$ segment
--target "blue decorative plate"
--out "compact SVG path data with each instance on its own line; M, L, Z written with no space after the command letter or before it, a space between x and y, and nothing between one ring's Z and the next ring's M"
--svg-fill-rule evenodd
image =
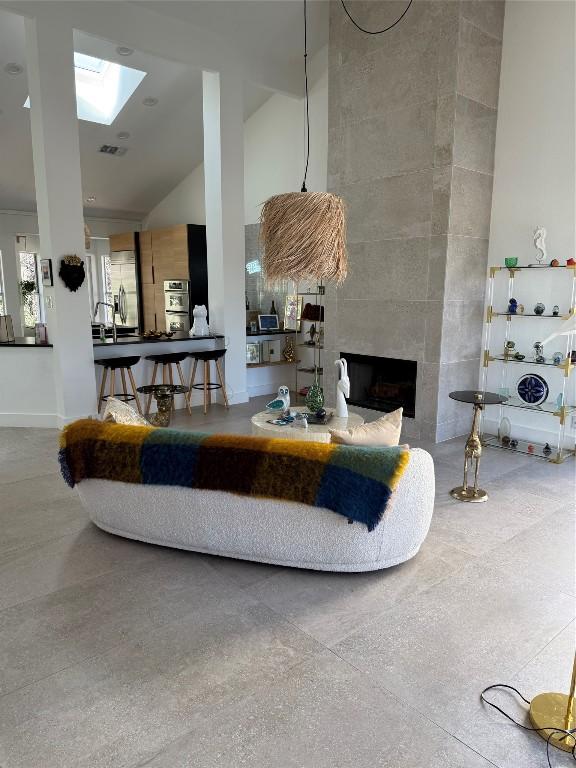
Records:
M546 401L549 393L549 388L547 383L544 378L537 374L526 374L519 379L517 386L518 397L526 403L532 405L539 405Z

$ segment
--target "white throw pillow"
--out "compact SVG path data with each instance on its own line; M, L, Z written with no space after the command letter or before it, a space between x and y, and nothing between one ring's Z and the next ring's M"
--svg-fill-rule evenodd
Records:
M390 413L386 414L377 420L354 427L347 430L330 430L333 442L342 444L351 445L394 446L398 446L400 438L402 423L402 413L404 409L400 408Z
M150 426L149 422L130 405L116 398L110 397L107 402L103 417L103 421L112 421L119 424L127 425Z

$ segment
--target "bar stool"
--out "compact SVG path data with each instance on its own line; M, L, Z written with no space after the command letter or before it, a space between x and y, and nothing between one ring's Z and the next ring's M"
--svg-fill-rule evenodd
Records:
M115 397L126 402L135 400L138 411L141 415L142 412L135 381L132 372L131 368L139 362L140 356L134 356L132 357L122 357L102 359L94 361L98 365L103 366L103 371L98 402L98 413L100 413L102 403L107 401L108 397ZM120 370L123 393L115 393L115 374L116 370ZM129 394L127 390L125 372L128 373L133 394ZM105 396L106 383L109 370L110 372L110 385L109 394Z
M208 350L189 353L189 356L194 359L191 375L188 396L189 405L193 389L199 390L203 388L204 394L204 414L206 414L208 405L211 405L211 391L215 389L222 389L223 397L226 409L230 408L229 407L224 379L220 360L226 355L226 349ZM197 367L199 361L204 362L204 382L196 384L194 383ZM220 383L210 382L210 361L215 361L216 372Z
M145 359L154 362L153 374L152 375L151 385L155 385L158 366L162 364L162 383L167 384L174 384L174 379L172 366L175 365L178 373L181 385L186 386L181 366L181 362L188 357L188 352L181 353L155 354L147 356ZM150 394L147 401L145 414L148 415L152 401L152 394ZM188 396L186 396L186 407L191 415L191 409Z

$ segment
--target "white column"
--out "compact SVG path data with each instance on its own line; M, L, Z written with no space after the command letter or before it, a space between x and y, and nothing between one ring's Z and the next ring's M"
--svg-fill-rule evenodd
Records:
M76 292L70 292L58 275L61 260L64 255L75 254L84 260L83 210L78 125L76 110L73 51L73 30L65 22L61 14L54 14L55 18L45 17L25 20L29 88L31 104L31 122L38 222L42 257L52 259L54 287L44 289L47 299L46 314L49 337L54 346L54 370L57 399L58 423L62 425L74 419L95 413L96 389L87 279Z
M19 282L20 281L19 264L16 249L16 238L14 234L0 234L0 249L2 261L2 268L4 283L4 292L5 308L6 314L11 314L15 335L20 337L23 333L21 318Z
M203 72L204 161L208 270L209 318L211 329L219 331L225 335L228 345L226 357L226 383L230 401L235 403L248 401L246 381L245 283L244 170L243 82L238 73L226 71L221 73Z

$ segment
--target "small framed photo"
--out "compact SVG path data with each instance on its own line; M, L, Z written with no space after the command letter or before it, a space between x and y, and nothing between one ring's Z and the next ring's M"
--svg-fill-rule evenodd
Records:
M302 296L294 295L286 295L285 308L284 329L298 331L300 330L300 321L302 310Z
M270 331L279 330L279 323L277 314L258 314L259 330L262 331Z
M42 285L50 287L53 286L53 279L52 266L51 259L40 259L40 269L41 275Z
M246 343L246 364L251 365L257 364L261 362L261 346L259 342L253 343Z

